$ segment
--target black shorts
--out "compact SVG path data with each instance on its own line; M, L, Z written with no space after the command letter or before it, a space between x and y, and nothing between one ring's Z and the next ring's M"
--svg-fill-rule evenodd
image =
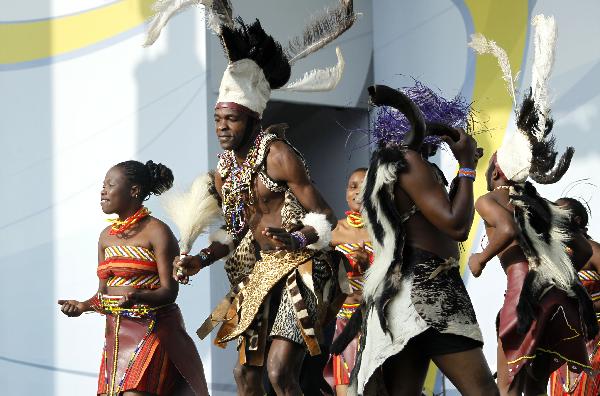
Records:
M452 334L441 333L437 330L429 327L427 330L410 340L407 346L413 347L429 358L436 356L447 354L462 352L477 348L482 348L483 344L482 342L464 336Z

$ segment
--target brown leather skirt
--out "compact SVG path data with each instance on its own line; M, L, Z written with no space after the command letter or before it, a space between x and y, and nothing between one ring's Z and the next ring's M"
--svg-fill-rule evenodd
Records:
M174 303L142 317L130 317L113 314L106 315L105 347L102 355L97 394L117 395L126 390L134 390L152 393L158 395L173 395L184 379L196 395L209 395L199 354L191 338L186 332L179 307Z
M529 366L536 367L535 373L546 376L567 362L571 371L578 372L591 368L587 354L585 336L576 298L571 298L564 292L555 288L549 289L541 299L536 317L527 332L522 334L517 331L518 325L517 307L525 279L529 270L528 262L524 261L511 264L507 269L507 289L503 305L499 314L499 326L498 333L508 363L509 379L511 383L523 368Z

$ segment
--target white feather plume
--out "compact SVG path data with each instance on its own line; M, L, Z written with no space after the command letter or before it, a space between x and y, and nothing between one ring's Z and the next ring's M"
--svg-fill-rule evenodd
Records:
M538 123L537 139L541 141L544 137L546 119L550 106L550 100L548 86L548 80L553 68L557 35L557 30L554 18L553 16L546 17L542 14L534 16L531 23L534 28L534 57L532 69L532 81L531 79L532 94L535 104L540 115Z
M353 0L340 0L338 6L331 8L326 8L321 14L313 16L312 20L308 23L301 35L290 40L286 49L286 53L289 59L290 66L294 64L299 60L306 57L324 47L353 26L359 15L354 12L353 4Z
M152 45L158 38L162 30L170 19L175 15L188 9L189 8L203 4L208 7L212 4L212 0L157 0L152 7L155 13L151 19L148 28L144 45L146 47ZM208 6L207 3L211 3Z
M303 77L281 88L281 90L307 92L329 91L334 89L341 80L345 66L345 62L339 47L336 47L337 63L336 65L322 69L314 69L309 72L306 72Z
M216 199L211 192L213 182L210 174L202 174L195 179L188 191L171 191L160 200L168 215L178 228L180 235L180 240L179 244L181 253L189 253L193 244L199 235L205 231L209 225L215 224L222 214L221 209Z
M192 7L202 5L204 6L207 27L214 31L216 34L220 34L222 25L233 26L232 6L230 0L157 0L153 6L154 14L150 21L144 45L146 47L152 45L158 38L162 30L172 17Z
M489 40L486 37L479 33L471 34L471 40L468 44L474 51L481 55L484 54L492 54L497 60L502 72L502 76L505 81L514 106L516 107L516 101L515 86L516 78L513 79L511 67L508 56L505 50L499 46L495 41Z
M230 0L205 0L202 2L205 6L206 20L207 27L220 36L221 33L221 27L225 25L230 27L234 26L232 5Z

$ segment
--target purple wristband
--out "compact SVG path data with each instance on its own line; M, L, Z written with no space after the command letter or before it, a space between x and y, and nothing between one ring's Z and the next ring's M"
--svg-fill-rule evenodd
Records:
M305 248L307 245L307 240L305 236L302 232L298 231L295 231L290 234L294 240L298 243L300 249Z

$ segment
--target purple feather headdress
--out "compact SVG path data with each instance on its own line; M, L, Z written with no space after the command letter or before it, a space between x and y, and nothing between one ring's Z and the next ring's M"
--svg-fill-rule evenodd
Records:
M415 85L411 87L405 87L400 90L411 99L419 108L423 114L425 121L442 124L456 128L468 129L471 116L471 105L460 95L449 101L419 81L415 81ZM388 106L380 106L371 131L372 140L377 144L401 144L405 135L411 128L411 124L403 114L396 109ZM441 141L439 136L427 136L423 142L438 145Z

